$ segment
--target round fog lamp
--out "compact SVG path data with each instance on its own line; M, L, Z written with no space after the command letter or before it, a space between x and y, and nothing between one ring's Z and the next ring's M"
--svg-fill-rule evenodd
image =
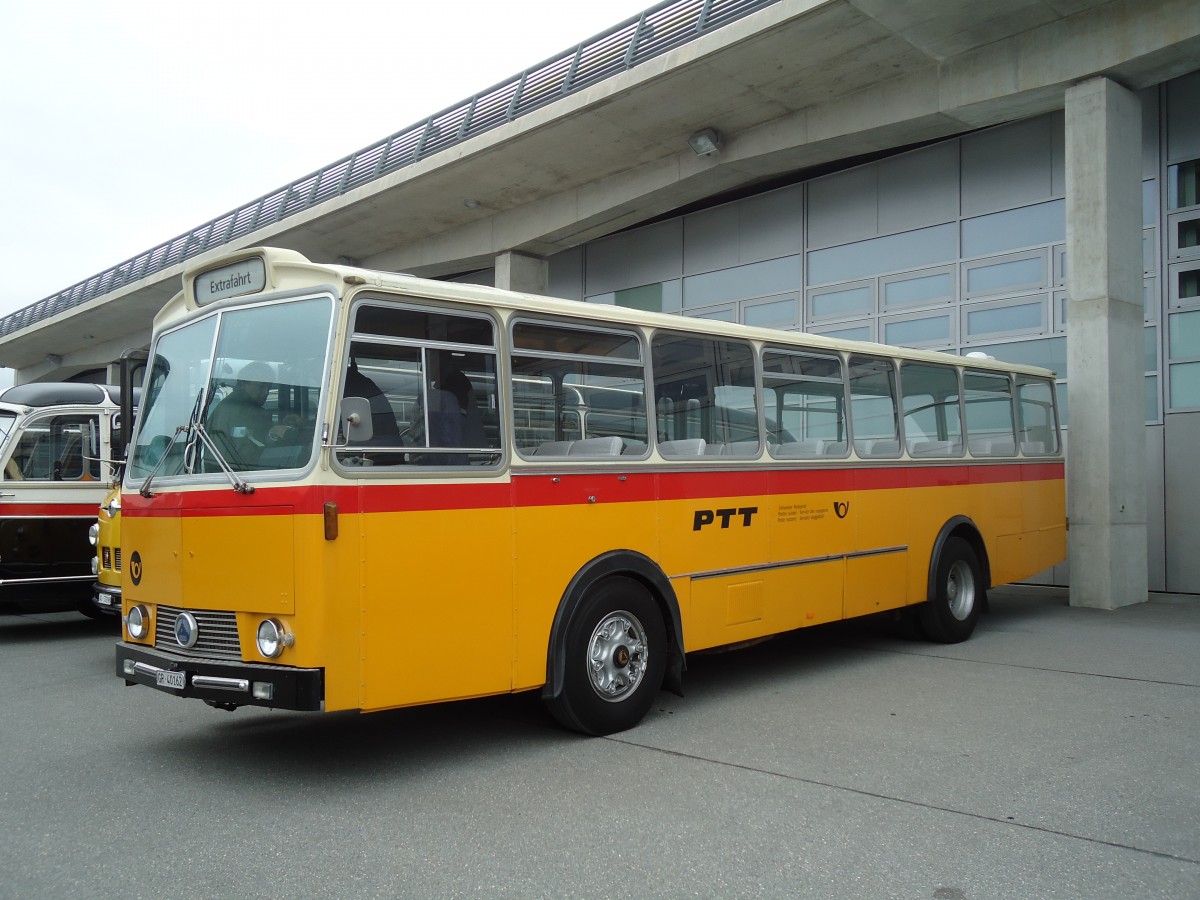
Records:
M132 606L126 618L126 627L131 637L135 639L142 639L147 635L149 622L150 618L148 609L143 605L138 605Z
M260 652L265 658L277 658L286 646L291 646L294 641L293 636L284 629L282 623L275 619L267 619L260 624L257 631L257 645Z

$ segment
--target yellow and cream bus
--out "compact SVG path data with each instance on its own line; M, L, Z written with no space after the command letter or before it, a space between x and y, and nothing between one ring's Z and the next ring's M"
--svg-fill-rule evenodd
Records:
M887 610L910 610L930 640L956 642L972 634L990 586L1026 578L1063 559L1065 547L1064 470L1052 372L1030 367L684 318L309 262L295 252L261 248L237 252L183 276L183 289L156 318L140 416L123 483L124 635L115 652L118 678L224 708L251 705L297 710L371 710L538 689L558 721L592 735L630 728L644 716L660 687L679 691L688 653Z

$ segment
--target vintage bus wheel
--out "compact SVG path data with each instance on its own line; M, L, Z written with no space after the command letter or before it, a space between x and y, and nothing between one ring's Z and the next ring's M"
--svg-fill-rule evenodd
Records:
M548 701L550 711L561 724L587 734L602 735L625 730L637 724L650 708L662 682L667 649L665 629L659 609L645 588L633 579L615 576L600 583L587 594L571 618L563 648L565 655L564 684L559 696Z
M967 639L973 631L985 599L985 587L976 553L970 544L961 538L951 537L946 540L940 552L935 573L931 599L918 608L918 616L923 631L930 640L946 643L955 643Z

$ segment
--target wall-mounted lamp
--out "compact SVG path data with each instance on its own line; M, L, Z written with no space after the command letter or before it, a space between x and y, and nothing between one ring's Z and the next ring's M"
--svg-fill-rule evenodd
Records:
M49 353L44 356L44 362L48 365L54 367L60 366L63 360L62 356L57 354Z
M718 130L711 128L705 128L691 135L688 139L688 144L698 157L706 157L718 154L721 148L722 136Z

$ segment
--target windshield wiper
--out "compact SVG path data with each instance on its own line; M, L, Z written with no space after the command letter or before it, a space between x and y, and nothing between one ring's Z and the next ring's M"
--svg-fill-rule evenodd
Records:
M216 460L222 470L231 481L236 492L244 494L254 494L255 488L233 470L210 437L201 423L197 422L191 426L190 430L197 435Z
M163 465L171 449L183 433L187 433L189 437L188 445L192 444L193 436L198 437L203 445L212 455L221 469L230 480L236 492L244 494L252 494L256 489L233 470L200 423L196 422L192 424L177 426L171 439L158 461L145 480L139 490L139 494L147 499L153 496L150 490L151 483Z
M139 494L145 498L149 498L153 496L150 490L150 485L152 481L164 464L168 456L171 449L178 439L180 434L190 430L190 425L181 425L176 428L168 444L163 450L157 462L142 484L139 490Z

